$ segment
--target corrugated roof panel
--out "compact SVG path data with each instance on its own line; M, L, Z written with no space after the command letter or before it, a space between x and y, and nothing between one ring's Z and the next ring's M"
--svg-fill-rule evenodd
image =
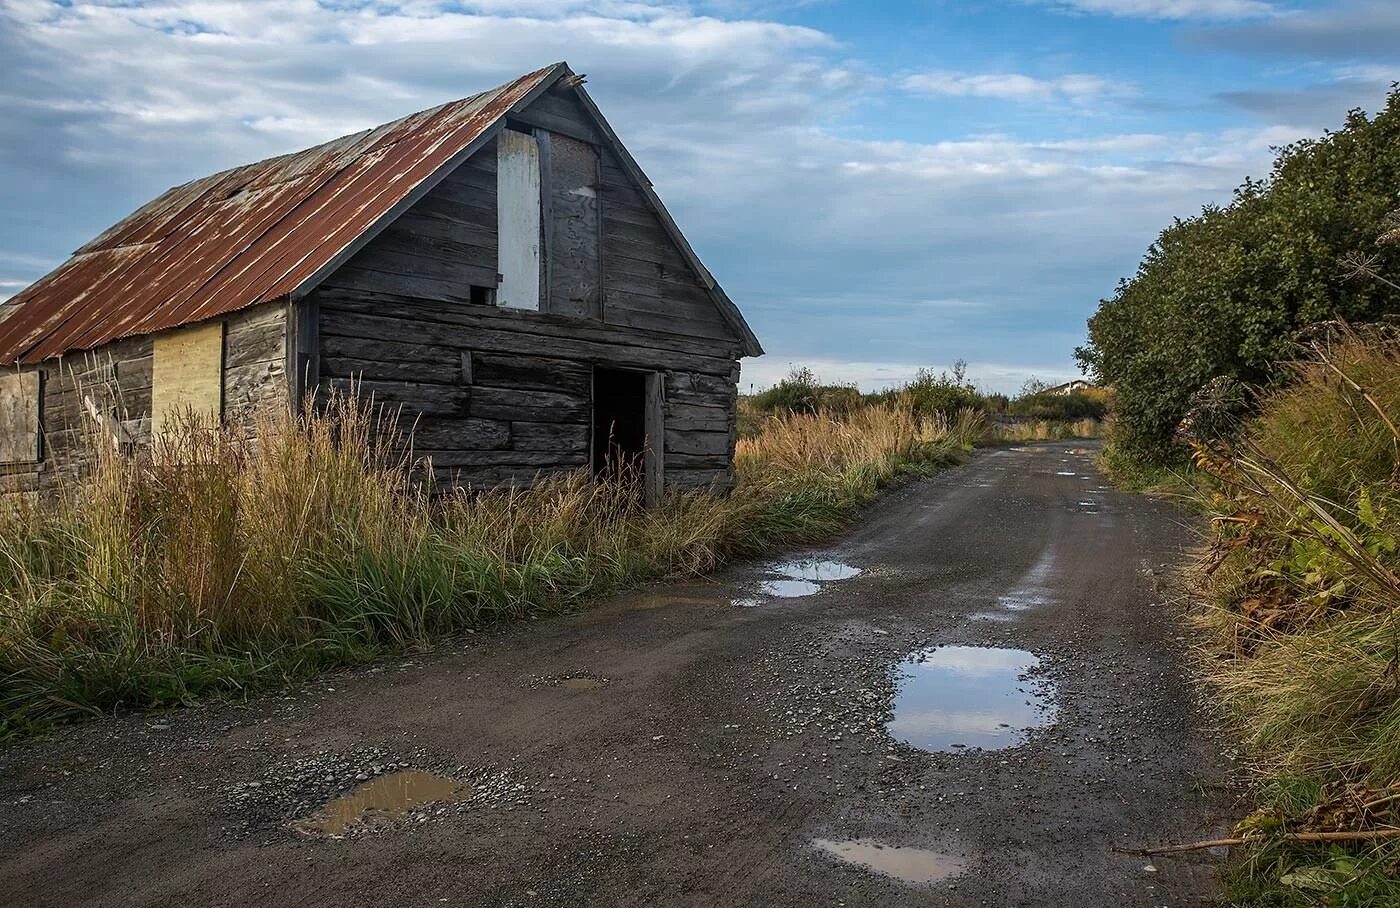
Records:
M170 189L81 248L72 258L9 301L13 314L0 322L0 363L35 362L75 349L88 349L114 340L195 322L288 295L321 271L494 125L506 112L568 68L556 63L485 93L414 114L377 128L341 138L307 150L232 169Z

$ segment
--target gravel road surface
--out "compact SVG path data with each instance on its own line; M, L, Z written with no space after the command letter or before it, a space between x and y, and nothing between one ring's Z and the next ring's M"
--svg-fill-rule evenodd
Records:
M0 752L0 901L18 906L377 906L1152 906L1201 905L1212 896L1215 855L1146 859L1114 852L1120 847L1211 837L1229 826L1229 745L1197 707L1188 678L1185 631L1164 579L1192 539L1184 516L1166 504L1109 490L1081 442L984 451L966 465L883 495L853 533L829 547L736 567L708 580L630 593L587 612L478 634L423 655L334 674L254 701L103 720Z

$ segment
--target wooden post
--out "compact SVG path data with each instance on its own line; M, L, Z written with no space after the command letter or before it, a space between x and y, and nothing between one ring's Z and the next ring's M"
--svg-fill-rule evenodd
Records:
M645 402L645 432L647 443L645 454L644 500L648 507L656 506L660 501L664 492L665 434L664 394L664 372L649 372L646 377Z

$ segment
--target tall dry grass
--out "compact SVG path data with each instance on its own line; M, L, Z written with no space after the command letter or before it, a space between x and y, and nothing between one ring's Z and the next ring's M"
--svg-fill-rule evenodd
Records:
M1250 844L1232 879L1233 905L1400 905L1400 846L1393 841L1342 843L1326 849L1292 843L1280 834L1294 831L1371 832L1400 825L1400 625L1400 342L1389 331L1341 328L1312 343L1287 386L1264 397L1258 414L1228 441L1197 441L1195 462L1215 483L1206 504L1213 510L1212 545L1200 565L1199 580L1212 606L1201 622L1211 636L1209 675L1224 704L1238 718L1254 765L1264 777L1260 809L1239 825Z
M952 462L982 430L975 417L929 422L894 404L836 417L824 413L767 418L758 434L739 444L737 493L726 497L700 492L670 494L656 508L644 508L634 487L577 473L541 479L529 489L435 491L418 483L389 422L344 397L317 412L266 411L245 431L214 430L190 420L146 454L123 457L94 438L92 473L40 503L12 497L0 504L0 735L119 706L150 706L249 690L395 648L420 645L463 628L576 606L605 592L667 575L704 573L732 557L821 538L847 522L857 507L899 472Z
M1208 585L1215 605L1208 622L1232 656L1216 672L1224 695L1250 718L1250 735L1261 757L1276 771L1335 773L1378 780L1400 775L1400 552L1400 430L1400 343L1384 333L1346 330L1314 345L1289 386L1268 396L1239 439L1225 446L1197 447L1197 463L1216 480L1214 557L1207 563Z

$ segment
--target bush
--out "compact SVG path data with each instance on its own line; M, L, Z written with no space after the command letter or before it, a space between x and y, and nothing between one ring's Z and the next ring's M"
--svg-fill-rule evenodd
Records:
M854 386L821 385L812 370L806 367L796 367L774 387L748 398L750 407L758 413L816 413L843 414L850 413L864 404L861 394Z
M1356 250L1374 251L1376 267L1390 271L1400 264L1400 246L1376 244L1376 237L1390 227L1385 216L1395 203L1400 177L1400 93L1397 89L1374 119L1354 110L1340 131L1281 148L1266 181L1246 180L1226 207L1208 207L1197 217L1177 221L1160 234L1130 280L1123 281L1089 321L1089 343L1076 353L1085 369L1116 391L1117 442L1135 457L1169 463L1182 454L1172 436L1197 390L1220 375L1252 384L1264 386L1285 375L1273 364L1294 356L1293 335L1299 327L1339 316L1356 323L1400 311L1400 289L1379 281L1351 280L1339 260Z

